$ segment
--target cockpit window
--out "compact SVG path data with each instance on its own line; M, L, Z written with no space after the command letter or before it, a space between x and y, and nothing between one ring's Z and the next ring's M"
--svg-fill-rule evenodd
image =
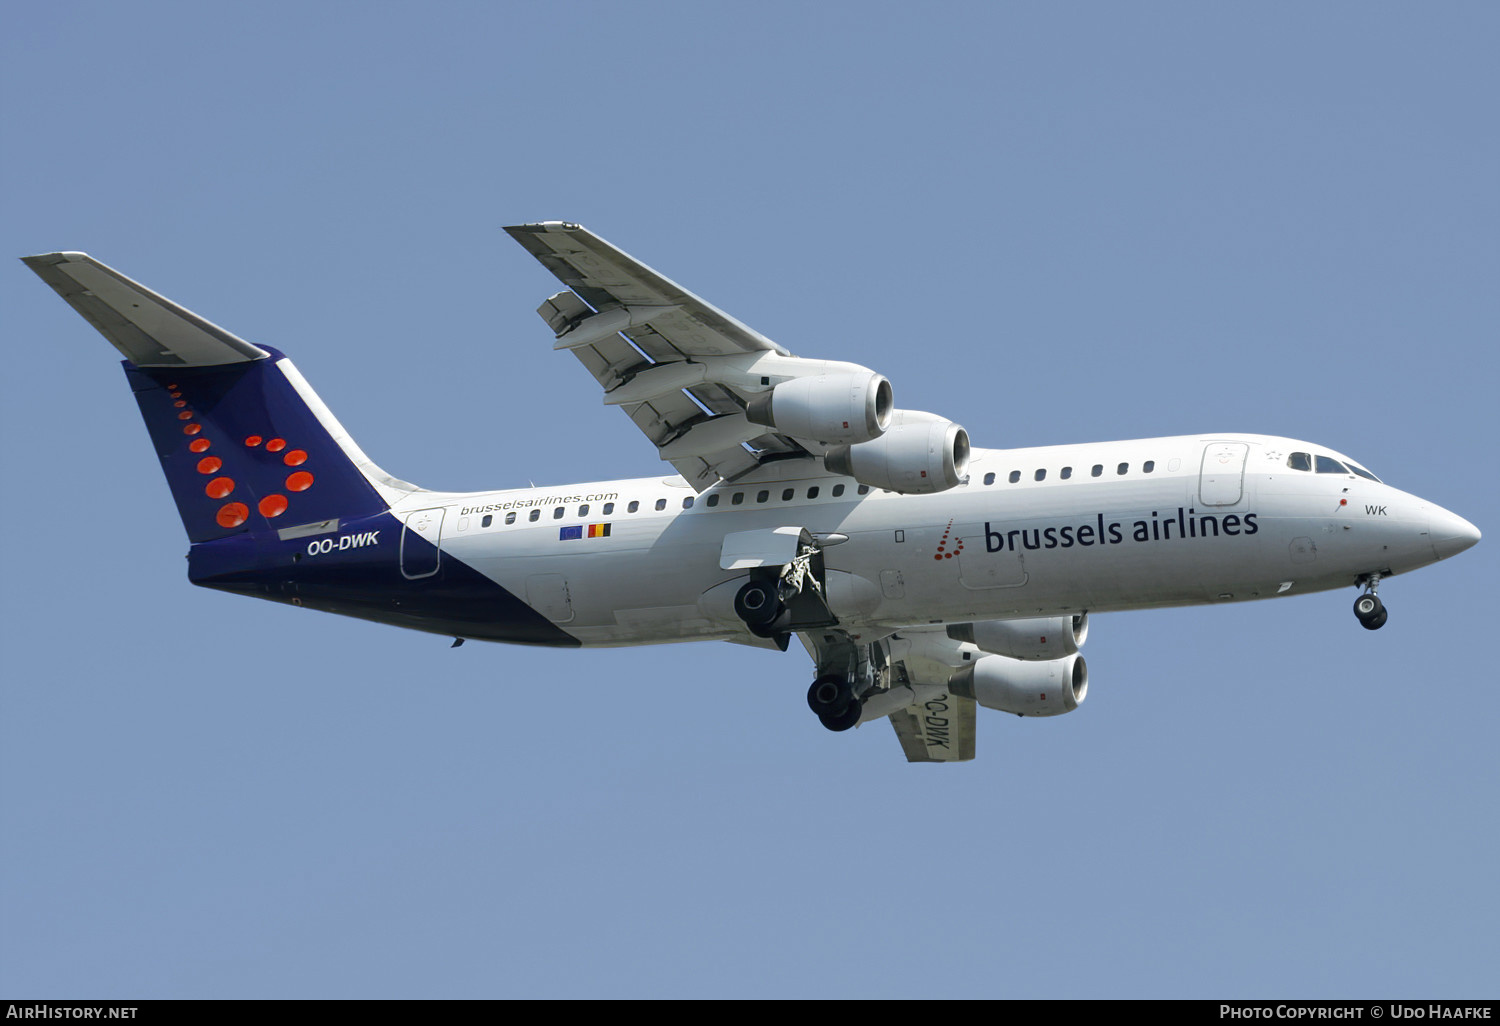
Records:
M1375 475L1356 464L1347 461L1346 465L1352 472L1359 476L1378 483L1382 483Z
M1303 452L1292 452L1287 459L1287 464L1289 468L1301 471L1310 471L1312 468L1310 454Z
M1320 454L1315 457L1316 463L1316 472L1320 474L1347 474L1348 470L1343 464L1336 460Z

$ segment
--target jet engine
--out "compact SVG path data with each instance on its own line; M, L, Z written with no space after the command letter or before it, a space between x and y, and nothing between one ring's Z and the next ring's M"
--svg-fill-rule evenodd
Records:
M944 491L959 484L966 474L970 450L968 434L960 425L927 412L895 410L890 425L879 438L853 445L841 445L830 450L824 459L828 471L850 476L862 484L902 493L931 493Z
M1073 711L1085 700L1089 676L1082 656L1074 654L1064 658L1040 662L1025 662L998 655L987 655L951 676L948 687L953 694L972 698L985 707L1025 716L1053 716Z
M770 427L791 437L831 444L858 444L877 438L888 428L893 410L893 392L889 381L878 373L858 372L811 375L782 382L769 391L751 399L745 410L749 422Z
M1088 634L1087 612L1076 615L956 624L947 628L947 636L955 641L968 642L989 653L1026 661L1053 660L1079 652Z

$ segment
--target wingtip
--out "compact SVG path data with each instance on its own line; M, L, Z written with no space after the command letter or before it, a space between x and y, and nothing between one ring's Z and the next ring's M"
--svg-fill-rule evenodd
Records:
M509 232L539 232L562 231L568 232L581 230L581 225L575 223L563 221L542 221L509 226L504 229Z
M29 266L49 266L67 262L76 262L89 259L86 253L75 251L59 251L20 257L20 259Z

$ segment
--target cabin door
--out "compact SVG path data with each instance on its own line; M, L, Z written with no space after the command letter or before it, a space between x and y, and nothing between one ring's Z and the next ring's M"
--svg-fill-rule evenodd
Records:
M440 544L444 513L443 507L416 511L408 516L403 527L400 548L400 562L402 575L409 579L425 578L436 574L440 565Z
M1212 442L1205 446L1201 467L1199 505L1211 507L1236 505L1242 499L1244 469L1248 453L1249 444L1237 442Z

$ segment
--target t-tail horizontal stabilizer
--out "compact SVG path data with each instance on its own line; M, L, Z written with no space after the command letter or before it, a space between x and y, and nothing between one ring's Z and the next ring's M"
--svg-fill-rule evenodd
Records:
M191 541L197 543L241 533L277 529L380 512L414 487L395 480L372 464L282 353L246 342L81 253L56 253L22 259L126 356L125 371Z
M200 367L242 363L267 358L268 352L239 338L139 284L85 254L76 252L61 252L21 258L25 263L114 345L136 367Z

